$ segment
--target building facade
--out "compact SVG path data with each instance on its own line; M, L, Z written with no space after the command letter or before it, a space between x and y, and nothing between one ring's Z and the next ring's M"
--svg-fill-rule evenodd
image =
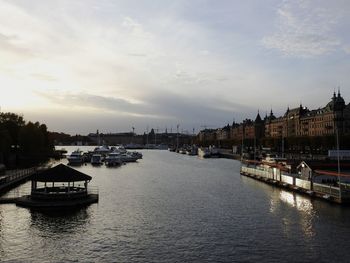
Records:
M275 138L298 137L328 136L333 135L337 132L340 134L350 134L350 104L347 105L338 90L338 95L334 92L332 99L325 107L314 110L310 110L301 105L297 108L291 110L288 108L285 114L278 118L274 117L271 110L270 117L265 119L265 136Z

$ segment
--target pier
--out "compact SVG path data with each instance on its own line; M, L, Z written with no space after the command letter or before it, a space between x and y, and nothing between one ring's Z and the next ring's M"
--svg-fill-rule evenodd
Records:
M29 179L30 177L31 176L37 172L37 168L36 167L32 167L32 168L16 170L7 171L4 175L0 176L0 194L1 194L7 191L21 183Z
M350 203L350 188L349 184L341 183L340 186L335 186L324 184L316 183L311 181L298 178L298 174L287 174L280 170L281 169L271 167L270 169L266 170L255 167L241 166L240 174L263 182L283 188L292 191L304 194L310 196L324 199L332 202L341 204L346 203Z

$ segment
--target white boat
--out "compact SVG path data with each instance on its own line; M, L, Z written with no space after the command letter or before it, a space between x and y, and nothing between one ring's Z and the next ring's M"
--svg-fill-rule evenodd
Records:
M96 154L106 155L107 154L111 152L111 149L106 145L101 145L103 146L99 146L95 148L93 152Z
M91 158L91 161L90 161L92 165L101 165L102 163L102 155L100 154L93 154Z
M267 154L265 158L262 159L262 163L267 165L284 164L286 165L287 159L285 158L279 157L276 155L271 154Z
M106 166L118 166L122 164L123 162L121 156L122 155L118 152L112 152L110 153L109 153L105 159L105 162Z
M67 157L68 161L68 164L73 165L79 165L83 163L83 158L82 151L78 149L74 151Z
M124 162L135 162L139 159L135 156L134 156L131 154L127 152L128 153L124 153L120 154L121 161Z
M127 151L124 147L123 145L118 145L120 146L113 147L113 152L116 152L122 154L122 153L126 153Z
M209 158L211 155L209 148L205 147L202 147L198 148L198 156L201 158Z

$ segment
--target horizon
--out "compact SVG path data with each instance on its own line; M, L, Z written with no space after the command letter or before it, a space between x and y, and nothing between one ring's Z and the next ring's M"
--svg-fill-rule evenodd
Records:
M350 38L346 33L350 23L350 4L346 1L274 1L250 1L246 3L227 1L141 1L44 1L2 0L0 4L0 55L3 59L0 63L0 79L2 95L0 102L1 111L23 114L26 120L44 122L50 131L64 132L70 134L88 134L100 129L101 133L129 132L134 126L136 134L142 134L148 129L175 130L179 124L179 130L198 133L203 127L216 128L241 121L246 118L254 119L259 110L262 117L272 109L276 117L285 113L285 109L298 107L300 103L310 109L325 107L338 87L347 104L350 100L349 75Z

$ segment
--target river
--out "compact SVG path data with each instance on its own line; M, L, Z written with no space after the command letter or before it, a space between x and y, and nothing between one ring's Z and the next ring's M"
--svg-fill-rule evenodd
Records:
M283 262L329 262L334 261L349 262L350 207L344 207L283 190L243 176L239 174L240 162L226 159L205 159L158 150L143 150L144 157L136 163L131 163L116 168L94 167L89 164L75 168L93 177L91 185L99 187L99 203L74 211L56 214L33 211L10 204L0 205L0 261L7 262ZM29 188L29 182L19 187L22 191ZM66 147L67 151L73 151L74 147ZM80 147L84 150L92 148Z

